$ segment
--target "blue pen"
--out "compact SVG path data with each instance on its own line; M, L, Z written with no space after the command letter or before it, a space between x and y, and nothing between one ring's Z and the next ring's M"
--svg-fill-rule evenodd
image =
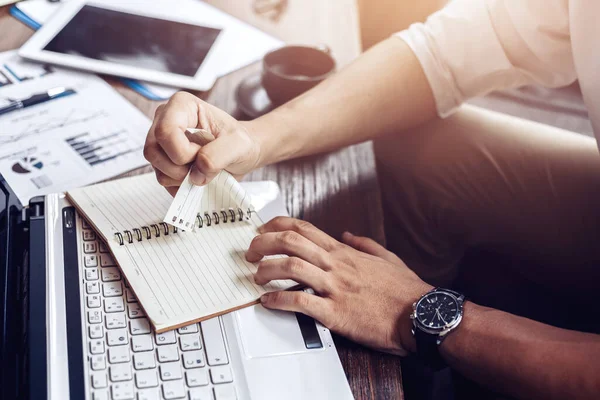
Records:
M67 96L76 93L73 89L67 89L63 87L56 87L58 88L53 88L43 93L35 94L30 97L26 99L13 101L6 106L0 108L0 115L13 111L49 101L55 99Z

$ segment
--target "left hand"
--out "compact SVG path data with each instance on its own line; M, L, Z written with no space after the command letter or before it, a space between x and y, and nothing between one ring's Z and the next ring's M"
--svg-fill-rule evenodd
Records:
M333 331L372 348L399 355L405 355L416 350L411 331L412 324L409 316L412 310L412 304L433 287L420 280L398 257L370 239L345 233L343 239L346 244L339 242L307 222L287 217L277 217L259 229L260 235L254 238L246 255L248 262L257 262L267 255L285 254L290 257L263 260L259 264L255 279L257 284L264 285L272 280L291 279L312 288L317 294L313 295L300 291L286 291L269 293L262 296L261 303L268 308L298 312L311 316Z

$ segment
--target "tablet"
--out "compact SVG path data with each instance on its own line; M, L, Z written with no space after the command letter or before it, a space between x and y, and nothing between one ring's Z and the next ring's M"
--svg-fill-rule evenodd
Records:
M131 2L109 4L90 1L74 1L64 5L19 51L20 56L29 59L94 72L146 81L170 86L204 91L212 87L218 75L219 57L227 57L227 51L215 51L220 47L223 28L161 13L151 7L131 7Z

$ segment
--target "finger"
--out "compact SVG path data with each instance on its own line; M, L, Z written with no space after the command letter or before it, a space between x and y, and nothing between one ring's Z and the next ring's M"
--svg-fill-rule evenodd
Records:
M215 140L215 137L208 131L204 129L188 128L185 132L186 136L189 141L197 144L203 146Z
M311 223L297 219L288 217L276 217L258 229L260 233L289 231L293 231L298 233L324 249L329 251L342 245L336 240L311 224Z
M299 312L309 316L319 321L326 326L331 326L331 322L334 317L332 310L328 301L318 296L300 291L282 291L278 292L272 292L265 294L261 297L261 304L267 308L295 312Z
M201 185L209 183L216 175L233 164L239 161L241 155L239 149L245 152L249 149L243 144L239 143L239 137L232 135L223 135L202 147L198 152L196 156L191 176L192 182L197 185Z
M182 182L187 175L189 168L188 166L182 166L174 164L160 147L156 144L152 145L151 143L144 148L144 155L154 168L160 171L165 175L175 180L177 186ZM168 185L163 185L164 186L170 186Z
M310 263L323 269L328 269L329 254L324 250L309 240L295 232L289 231L284 232L273 232L262 234L254 238L246 254L247 261L252 262L259 262L264 256L271 255L278 255L283 254L300 258Z
M189 93L183 92L179 92L174 95L164 107L160 115L157 117L154 129L154 136L157 142L173 163L180 165L184 165L193 161L200 146L189 141L184 131L189 127L197 127L199 123L200 119L199 115L204 112L203 108L199 99Z
M390 262L395 263L401 261L396 255L385 248L372 239L366 237L356 236L349 232L345 232L342 236L342 240L348 245L358 250L384 259Z
M155 170L155 174L158 182L159 182L159 184L165 187L175 187L180 186L181 182L181 181L176 180L163 173L159 170Z
M312 288L319 293L331 293L331 287L327 273L321 269L297 257L286 257L282 258L270 259L261 261L254 277L255 282L259 285L264 285L274 280L281 280L290 279Z
M175 197L179 188L179 187L172 186L170 187L165 187L165 188L169 193L172 197Z

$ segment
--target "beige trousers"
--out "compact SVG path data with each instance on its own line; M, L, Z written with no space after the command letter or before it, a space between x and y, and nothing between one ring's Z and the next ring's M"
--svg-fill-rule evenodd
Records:
M410 131L379 139L374 143L384 208L387 245L425 280L435 285L450 286L459 275L461 260L471 249L482 249L519 261L496 265L492 260L481 262L477 267L480 273L500 276L513 275L549 293L580 297L597 292L600 285L600 156L595 140L578 134L470 106L463 106L457 113L444 120L436 120Z

